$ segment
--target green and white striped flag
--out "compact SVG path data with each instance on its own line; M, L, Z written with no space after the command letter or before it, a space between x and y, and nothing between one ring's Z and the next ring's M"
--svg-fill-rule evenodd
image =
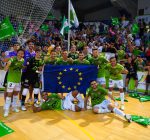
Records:
M65 32L66 33L67 33L69 29L69 27L67 19L64 17L66 16L64 16L62 24L62 27L60 32L63 36Z
M70 1L70 22L72 25L73 23L76 28L79 26L79 22L74 9L72 3Z

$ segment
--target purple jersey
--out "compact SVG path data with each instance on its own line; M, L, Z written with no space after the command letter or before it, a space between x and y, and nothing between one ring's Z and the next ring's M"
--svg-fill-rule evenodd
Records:
M34 50L31 54L28 50L26 50L24 56L24 57L25 62L30 58L35 56L35 52Z
M35 52L34 50L31 54L27 49L24 54L24 66L28 65L26 64L28 59L34 57L35 56ZM27 70L23 69L23 73L24 72Z
M10 58L16 56L17 56L17 52L16 51L13 51L9 52L9 54L5 57Z

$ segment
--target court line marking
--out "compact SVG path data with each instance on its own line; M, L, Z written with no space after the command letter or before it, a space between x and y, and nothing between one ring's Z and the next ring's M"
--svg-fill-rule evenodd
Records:
M71 118L65 114L58 111L56 111L56 112L67 119L73 124L79 128L84 134L90 138L90 140L94 140L94 138L83 128L78 125L78 123L77 123Z

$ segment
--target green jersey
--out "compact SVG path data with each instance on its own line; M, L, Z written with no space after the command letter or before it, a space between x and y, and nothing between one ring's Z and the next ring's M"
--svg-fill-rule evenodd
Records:
M73 59L74 60L78 58L78 53L71 53L71 51L68 55L68 57Z
M86 54L84 58L89 61L91 58L92 57L91 54L87 54L87 56Z
M78 49L82 49L86 44L86 42L82 41L78 41L77 43L77 47Z
M61 58L58 58L56 62L57 65L68 65L74 63L68 58L66 61Z
M37 71L39 67L44 65L44 61L41 59L37 59L34 57L30 59L27 61L27 71L30 73L36 73L36 71Z
M84 59L81 61L79 59L75 59L77 60L74 60L73 64L90 64L90 62L88 60Z
M48 52L43 51L41 54L41 58L44 59L44 58L50 56L46 53Z
M134 56L137 56L141 54L143 52L141 50L135 49L133 51Z
M21 72L22 74L21 70L23 67L24 59L23 58L19 60L18 59L17 57L13 57L15 58L11 58L9 61L11 62L11 64L9 68L7 79L7 82L20 83L21 81Z
M55 64L57 60L58 59L54 59L52 60L49 56L45 61L44 59L44 63L47 64Z
M118 55L118 59L121 60L125 58L125 51L123 50L119 50L117 51Z
M92 57L89 59L90 63L98 66L98 78L105 77L105 67L108 62L106 58L102 56L98 56L97 58Z
M87 89L86 94L87 96L91 97L91 99L92 107L103 102L105 99L106 94L107 96L107 90L103 88L99 85L98 85L96 90L94 90L92 89L94 88L90 87Z
M110 75L110 79L115 80L119 80L123 79L122 77L122 73L121 75L122 71L123 69L124 71L124 67L121 65L117 63L115 67L112 67L110 63L108 64L107 64L106 68L108 71Z
M141 62L137 60L135 62L137 66L137 71L144 71L144 69L145 65L146 65L144 61Z
M52 95L48 96L48 100L43 102L41 106L41 109L44 110L62 110L62 101L58 95L56 94L50 94Z

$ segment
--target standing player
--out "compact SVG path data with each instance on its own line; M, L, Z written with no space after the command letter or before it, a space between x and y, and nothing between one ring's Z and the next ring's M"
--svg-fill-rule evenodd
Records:
M145 66L145 70L149 72L148 73L146 79L146 86L145 95L150 95L150 92L149 94L148 89L150 85L150 61L148 61L147 64L147 66Z
M14 43L13 46L13 51L11 51L7 54L5 60L4 58L4 62L6 62L6 63L12 58L17 56L17 51L20 47L18 43ZM8 72L6 72L6 73L3 86L5 87L4 96L4 100L6 100L7 92L6 93L7 82L7 78ZM5 106L4 105L4 107L5 107Z
M107 90L106 90L99 85L98 84L97 82L93 80L91 83L91 85L87 90L85 99L85 103L84 105L86 110L87 108L87 102L89 97L91 97L91 101L94 114L95 113L108 113L113 112L118 115L124 118L129 122L131 122L131 116L124 113L124 112L113 106L111 102L109 101L111 100L106 100L105 96L107 95L114 101L115 101L111 94L108 94ZM115 106L117 105L117 102L115 102Z
M4 112L4 117L7 117L9 113L10 103L11 105L11 98L13 94L13 111L18 112L20 111L17 109L18 93L20 92L21 86L20 84L21 80L21 69L23 68L24 58L23 60L24 55L24 51L20 49L20 50L17 51L17 57L14 57L9 60L5 68L6 71L9 70L8 72L7 81L7 93Z
M105 88L106 87L105 72L105 67L108 62L103 56L99 55L98 49L93 49L92 52L92 57L89 59L90 63L98 66L98 73L97 82Z
M89 61L89 60L91 57L91 55L88 50L88 46L84 46L83 49L83 53L85 57L85 59Z
M128 91L128 87L129 81L132 77L135 81L135 92L136 92L138 84L137 68L136 62L135 64L131 57L128 57L127 63L125 63L125 67L128 71L128 73L126 77L126 84L125 82L126 86L126 92Z
M34 52L35 45L34 47L34 42L29 40L27 43L27 45L28 49L26 51L25 49L24 60L24 64L25 68L27 65L27 61L33 57L35 56L35 50ZM32 101L32 97L33 87L30 86L29 89L29 97L28 102L31 102ZM21 106L21 102L22 90L24 89L21 89L21 91L19 95L19 99L20 101L19 108ZM26 74L26 69L23 69L22 74L22 79L25 79L23 78Z
M50 53L50 57L48 56L47 55L44 59L44 63L47 64L55 64L57 60L56 55L56 51L54 50L53 49Z
M107 64L106 68L109 72L110 73L109 86L109 94L112 94L112 91L115 85L116 84L119 89L120 93L121 103L121 110L124 110L124 99L123 84L123 79L122 74L127 74L128 72L124 67L116 62L116 58L115 57L111 57L110 59L110 63L108 64Z
M33 88L34 98L34 102L35 104L38 100L38 95L40 92L40 75L39 71L41 71L44 63L43 64L43 60L41 58L41 52L38 48L35 52L36 53L35 57L32 58L27 61L27 67L24 77L22 77L22 84L23 88L22 97L21 104L22 102L21 108L24 112L26 110L25 106L25 102L26 96L29 91L29 87L32 86Z
M76 50L76 46L74 45L72 45L70 51L68 55L68 58L72 58L74 60L78 58L78 54Z
M68 52L65 50L63 50L62 53L62 57L58 58L56 62L57 65L68 65L73 63L73 59L72 58L68 58Z
M84 59L84 55L83 52L79 52L79 58L75 60L74 60L73 64L90 64L90 62L88 60Z

